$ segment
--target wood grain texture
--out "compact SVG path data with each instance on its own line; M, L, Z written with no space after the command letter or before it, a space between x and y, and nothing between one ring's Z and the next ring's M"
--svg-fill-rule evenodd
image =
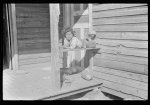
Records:
M17 23L17 27L19 28L28 27L49 27L49 23L48 22L50 21L42 21L38 20L40 21L31 21L21 22Z
M18 42L19 60L19 65L23 70L23 67L28 68L27 66L32 67L31 65L34 64L50 62L50 41L49 18L49 5L47 4L17 4L16 7L16 15L17 19L16 20L17 24Z
M113 46L111 47L116 46L121 46L129 48L135 48L148 49L148 41L143 41L129 40L116 40L110 39L112 40L106 39L100 39L96 38L95 41L97 44L107 46Z
M30 34L32 33L28 34L29 33L25 34L19 34L17 38L19 39L17 40L25 40L38 39L49 39L49 33L34 33Z
M57 92L58 91L59 91L61 87L60 74L60 70L59 72L60 67L58 66L59 64L59 43L58 28L58 24L59 18L58 13L57 9L58 11L58 5L60 4L49 4L50 18L50 28L51 32L50 30L51 40L50 38L51 42L51 75L52 89Z
M99 79L104 81L104 87L115 90L115 91L119 91L123 93L128 94L146 99L148 98L147 90L148 90L147 86L148 78L148 7L146 3L144 4L105 4L93 5L93 13L92 11L93 16L92 21L93 19L93 28L97 33L96 41L97 43L97 47L101 49L97 52L97 53L94 58L94 69L95 73L94 75ZM144 88L138 86L140 83L145 84ZM115 92L112 93L115 94ZM118 95L119 97L119 92Z
M94 66L98 66L103 67L115 69L125 71L136 73L146 75L148 75L148 68L147 67L149 66L145 65L142 65L130 63L125 62L113 61L101 59L94 59Z
M93 57L99 59L104 59L118 61L132 63L141 64L148 65L148 58L140 57L133 56L121 55L117 54L119 55L111 54L104 53L100 54L97 54Z
M34 34L32 33L37 34L46 34L44 33L48 34L50 32L49 27L44 27L46 28L41 27L43 28L37 27L31 27L33 28L28 27L20 28L18 27L17 33L20 34Z
M18 61L19 63L18 58L18 51L17 36L17 32L16 17L16 11L15 4L10 4L11 19L9 20L11 21L12 35L11 33L12 37L11 35L13 42L12 47L13 45L12 52L12 56L13 54L12 59L12 66L13 70L18 70Z
M148 22L148 15L138 15L136 16L132 15L134 16L130 16L116 17L105 18L95 19L93 20L93 24L94 26L97 25L112 24L120 24L135 23L141 23Z
M16 7L29 7L40 8L38 7L43 8L49 8L49 5L44 3L40 4L36 3L33 4L29 3L18 3L17 2Z
M139 97L132 94L129 94L119 91L113 89L103 86L102 88L101 86L101 91L104 92L112 94L119 97L124 98L122 99L130 98L134 100L144 100L144 98Z
M118 31L116 32L121 31L127 31L131 32L135 31L139 32L137 31L148 31L148 24L146 23L140 23L138 24L124 24L110 25L105 25L93 26L93 29L98 32L101 31Z
M51 67L50 63L52 62L46 62L48 61L40 63L39 63L27 65L20 65L19 68L21 70L30 70L28 69L36 70L40 70L41 68L45 68L50 70L51 68L49 67Z
M33 59L36 58L46 57L50 57L51 55L50 51L49 53L41 53L35 54L37 53L33 54L27 54L19 55L19 60Z
M104 87L115 90L116 91L122 92L126 94L127 94L139 97L146 99L148 99L148 92L143 90L131 87L124 85L114 82L104 79L100 77L96 77L98 80L99 78L99 81L103 82L103 87Z
M28 12L33 13L49 13L49 9L47 8L43 8L37 7L39 8L34 8L34 6L32 7L16 7L17 12L20 13L24 13Z
M16 16L18 18L44 18L42 17L46 18L49 18L49 14L48 16L47 13L32 13L28 12L24 13L20 12L19 14L17 11Z
M94 65L93 70L96 71L108 74L120 77L125 78L126 78L138 81L146 83L148 83L148 76L140 74L138 74L130 72L123 71L119 70L113 69L102 67L95 66Z
M93 5L93 12L100 11L108 10L113 9L118 9L130 7L141 6L146 5L148 4L143 3L145 4L138 4L140 3L136 4L138 3L134 4L130 4L120 3L122 4L119 3L115 4L106 4L108 5L104 4Z
M50 53L51 50L46 48L32 49L34 50L32 50L28 48L29 49L23 49L17 53L19 53L19 55L23 55L26 54L24 55L31 54L39 54L46 53Z
M138 41L142 40L140 41L144 40L147 41L148 39L148 32L97 32L97 36L95 37L102 39L114 39L129 40L140 40Z
M107 17L120 16L135 15L144 14L148 14L148 10L147 6L141 6L143 7L138 7L126 8L114 10L103 11L99 12L93 12L93 18L100 18Z
M19 60L19 67L21 65L25 65L36 64L44 62L50 62L51 61L51 57L41 57L43 58L37 57L39 58L35 58L31 59L32 58L24 60Z
M115 47L101 45L97 44L96 46L98 46L96 47L101 49L96 53L103 53L118 54L132 56L143 57L147 58L148 56L148 50L146 49L142 49L128 48L121 46L113 46Z
M120 77L119 76L115 76L110 74L104 73L100 71L93 71L93 75L104 79L107 80L118 83L124 85L132 87L143 90L147 91L148 89L148 83L146 83L134 80Z

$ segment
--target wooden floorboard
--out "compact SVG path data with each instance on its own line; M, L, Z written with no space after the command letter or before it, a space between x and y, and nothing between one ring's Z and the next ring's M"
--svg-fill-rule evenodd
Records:
M90 81L87 81L81 78L80 74L73 75L70 77L74 80L73 81L70 85L64 83L60 91L56 92L52 90L51 85L51 78L50 76L51 70L47 68L48 69L44 69L38 68L40 69L32 70L21 70L16 72L12 71L3 72L3 99L6 100L36 100L54 96L67 93L67 92L76 91L80 89L84 89L84 88L100 84L102 83L97 79L94 79ZM92 88L94 88L93 86Z

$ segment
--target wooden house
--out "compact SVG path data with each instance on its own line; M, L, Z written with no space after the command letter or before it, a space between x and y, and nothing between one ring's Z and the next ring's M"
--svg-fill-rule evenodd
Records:
M61 67L67 67L71 64L72 65L78 65L85 68L90 68L95 79L94 81L89 81L82 84L84 86L79 86L78 87L79 83L75 84L71 89L66 90L61 93L66 94L71 94L97 87L99 87L102 82L103 84L101 87L102 91L124 98L128 97L138 99L148 99L148 4L59 4L60 12L58 9L58 4L6 4L5 7L7 30L8 30L6 47L7 49L7 57L8 61L9 69L16 71L26 70L35 69L33 70L42 69L46 69L50 70L51 74L51 79L52 89L56 93L48 96L54 96L60 94L61 87L60 84L60 73L59 71ZM60 50L60 47L63 43L63 37L60 31L66 27L71 27L75 30L76 34L79 39L84 39L89 31L93 30L97 32L96 41L96 45L99 50L88 51L84 49L64 52ZM72 59L65 59L65 54L72 51L73 55ZM76 90L76 92L72 91Z

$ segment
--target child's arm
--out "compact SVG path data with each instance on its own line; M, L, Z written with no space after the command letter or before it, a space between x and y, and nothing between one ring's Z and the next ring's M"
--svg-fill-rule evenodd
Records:
M64 40L64 48L69 48L69 44L67 40L65 38Z
M82 47L82 42L78 39L75 37L72 39L71 45L70 43L70 48L73 49L77 47L81 47L80 48Z

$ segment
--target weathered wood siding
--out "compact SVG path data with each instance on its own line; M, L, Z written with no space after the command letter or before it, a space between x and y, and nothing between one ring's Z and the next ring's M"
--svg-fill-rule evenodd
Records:
M147 4L98 4L93 6L92 10L93 28L97 33L96 41L97 45L100 49L94 58L94 75L101 80L104 81L104 87L113 90L121 92L126 94L130 94L141 98L146 99L148 98L148 8Z
M41 63L50 62L50 40L50 25L49 8L49 4L16 4L16 14L17 32L18 47L19 61L19 69L23 69L27 67L32 67L35 63L35 65Z

